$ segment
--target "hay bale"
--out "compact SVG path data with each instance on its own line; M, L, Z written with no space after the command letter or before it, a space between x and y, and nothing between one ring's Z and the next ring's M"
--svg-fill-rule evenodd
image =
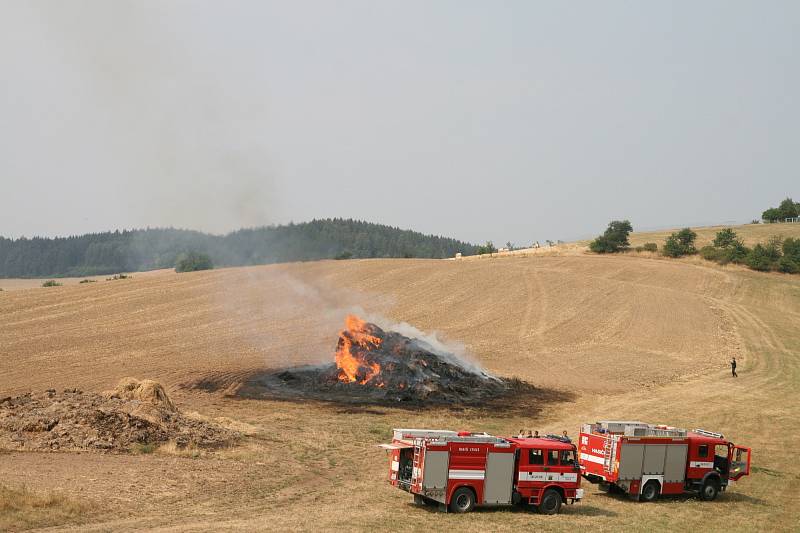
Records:
M161 409L177 413L177 409L164 388L159 382L145 379L140 381L131 377L122 378L112 393L113 397L117 397L126 400L137 400L143 403L150 404Z

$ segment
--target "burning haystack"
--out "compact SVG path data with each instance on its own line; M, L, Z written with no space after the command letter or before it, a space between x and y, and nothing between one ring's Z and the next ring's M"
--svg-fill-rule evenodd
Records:
M352 315L347 317L345 329L340 332L334 362L328 365L297 367L254 376L237 389L237 396L253 398L306 398L355 403L393 403L397 402L463 404L468 405L504 395L512 390L531 387L515 380L509 381L497 378L422 340L408 337L394 331L386 331L378 326ZM207 382L200 387L209 388Z

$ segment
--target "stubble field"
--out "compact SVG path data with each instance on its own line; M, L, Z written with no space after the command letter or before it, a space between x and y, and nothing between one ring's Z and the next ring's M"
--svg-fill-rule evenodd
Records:
M400 530L516 530L527 527L612 530L695 529L717 530L796 529L800 470L793 458L797 433L800 282L797 278L689 261L570 254L562 256L513 257L476 261L386 260L338 261L228 269L193 274L153 273L126 280L0 292L0 397L49 388L109 389L122 377L151 378L165 384L179 408L245 429L243 444L223 451L195 453L164 450L138 455L0 452L0 478L4 487L0 510L7 510L21 488L56 503L0 514L0 527L52 527L95 531L132 529L199 530L383 529ZM597 492L586 482L586 500L551 518L520 510L484 510L465 516L434 513L411 505L409 496L385 483L386 457L375 445L388 440L392 427L437 427L514 434L520 427L575 434L581 422L598 419L635 419L719 430L736 442L753 447L754 473L713 504L687 497L642 504ZM542 400L509 411L343 407L324 403L239 400L189 387L208 377L234 386L254 370L331 360L344 315L353 311L438 332L445 340L463 343L475 359L494 374L520 377L542 388ZM741 377L730 379L727 362L736 354Z

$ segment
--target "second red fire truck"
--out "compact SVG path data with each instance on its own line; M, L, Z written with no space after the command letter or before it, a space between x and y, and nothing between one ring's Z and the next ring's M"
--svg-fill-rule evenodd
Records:
M750 448L734 445L721 434L700 429L688 430L662 425L654 425L636 421L601 421L583 426L579 438L579 463L584 477L591 482L599 483L602 490L617 489L640 501L651 501L663 494L695 493L708 502L750 471Z
M393 485L412 493L416 502L439 506L454 512L468 512L478 505L497 505L528 504L545 514L557 514L564 502L574 503L583 497L576 447L571 443L557 437L535 438L504 438L481 433L459 432L440 430L395 429L392 443L381 446L390 451L389 481Z

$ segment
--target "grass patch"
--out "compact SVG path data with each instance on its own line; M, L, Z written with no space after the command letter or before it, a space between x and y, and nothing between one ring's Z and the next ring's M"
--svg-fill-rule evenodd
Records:
M751 466L751 473L758 473L763 474L774 477L783 477L784 474L781 472L767 468L756 466Z
M132 447L132 452L138 454L151 454L156 450L157 446L152 443L137 443Z
M81 284L89 283L93 283L97 281L96 280L90 279L84 279L79 282Z
M42 287L53 287L62 286L62 284L53 280L47 280L49 281L45 281L42 285Z
M372 435L376 436L382 439L389 440L391 439L393 434L392 429L386 426L380 425L380 426L376 425L369 428L368 432Z
M211 457L214 452L207 450L202 450L194 446L190 446L182 447L177 445L173 440L169 442L165 443L158 447L157 452L161 455L166 455L187 458L195 459Z
M647 242L640 246L635 246L634 250L639 253L644 252L650 252L654 253L658 251L658 244L651 242Z
M63 524L69 522L79 522L83 516L87 514L90 508L86 503L77 501L52 492L44 493L35 492L25 487L19 488L13 488L0 484L0 530L4 531L37 528Z

